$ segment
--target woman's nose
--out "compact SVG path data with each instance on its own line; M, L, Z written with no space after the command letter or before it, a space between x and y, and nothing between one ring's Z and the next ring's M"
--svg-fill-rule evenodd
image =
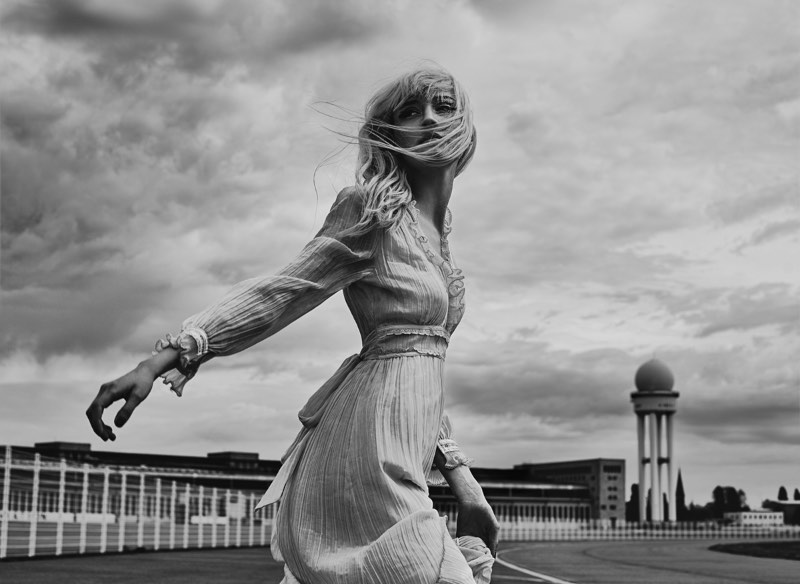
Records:
M432 104L428 103L430 104L426 104L423 110L423 114L422 125L434 125L438 122L438 118L435 110Z

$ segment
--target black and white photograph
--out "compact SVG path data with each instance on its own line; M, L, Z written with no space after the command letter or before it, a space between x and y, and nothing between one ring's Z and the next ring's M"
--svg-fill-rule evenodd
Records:
M0 581L4 583L99 582L342 584L634 583L795 583L800 565L800 2L782 0L4 0L0 12Z

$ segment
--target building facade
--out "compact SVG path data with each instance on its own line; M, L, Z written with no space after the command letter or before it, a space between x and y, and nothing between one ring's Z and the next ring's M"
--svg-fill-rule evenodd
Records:
M724 513L724 520L732 525L752 527L779 526L784 525L784 514L781 512L774 512L762 510L752 511L730 512Z
M514 466L515 470L526 474L529 479L547 481L552 483L578 485L586 488L590 512L590 519L607 520L613 523L625 521L625 459L599 458L582 460L541 463L528 463Z
M66 490L61 496L65 499L66 509L76 513L81 506L82 468L112 469L112 477L108 486L103 487L100 470L88 473L88 508L100 510L103 490L110 491L111 508L118 508L117 498L122 497L131 513L139 506L139 485L159 480L166 486L177 482L179 491L187 485L192 489L205 488L204 494L217 493L218 503L210 502L205 505L227 509L231 501L223 502L224 493L234 493L234 498L241 497L241 493L264 493L280 468L280 461L261 460L256 453L232 452L209 453L206 457L96 451L86 443L48 442L29 447L14 446L12 451L32 458L37 455L48 464L52 470L43 469L43 476L54 475L51 479L40 482L37 498L44 508L56 507L60 482L55 479L55 462L66 461L69 465L65 478ZM615 458L521 466L509 469L472 468L472 473L481 485L488 501L501 521L556 523L618 518L617 510L625 507L619 504L624 492L624 461ZM448 486L429 485L429 495L436 509L452 518L457 512L457 503ZM10 498L12 508L31 509L30 493L13 491ZM145 506L154 506L155 494L147 492ZM121 475L128 475L127 484L120 483ZM186 513L196 513L187 507Z

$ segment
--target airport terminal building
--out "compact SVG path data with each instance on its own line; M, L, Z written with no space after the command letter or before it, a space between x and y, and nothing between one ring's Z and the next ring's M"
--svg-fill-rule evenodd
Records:
M37 507L41 510L54 506L61 496L65 510L75 512L83 507L84 490L89 509L100 511L105 492L107 508L118 508L119 502L110 499L125 497L125 508L138 509L139 483L159 481L165 494L169 489L204 489L207 498L215 493L219 503L209 502L206 514L227 513L231 508L231 492L235 501L241 499L242 514L252 499L260 497L275 477L280 467L280 461L260 459L257 453L235 452L215 452L204 457L139 453L128 453L93 450L89 443L46 442L28 446L12 446L14 454L41 459L45 475L48 467L52 476L58 464L68 469L61 481L54 475L38 485ZM472 467L472 470L499 519L507 521L561 522L606 520L613 524L624 519L625 466L623 459L593 459L521 465L506 469ZM429 486L429 494L435 508L444 514L452 515L457 507L449 486ZM30 493L13 488L9 494L9 510L30 508ZM143 503L148 509L160 504L151 499L157 495L150 487L141 495L149 499Z

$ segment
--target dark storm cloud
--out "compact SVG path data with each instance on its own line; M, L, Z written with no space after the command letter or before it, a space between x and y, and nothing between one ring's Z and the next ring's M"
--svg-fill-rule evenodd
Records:
M795 180L771 185L735 196L725 198L715 203L710 207L709 212L727 224L743 222L773 211L797 211L800 204L800 185Z
M767 326L776 326L782 334L789 334L800 329L800 308L796 287L789 284L766 283L744 288L719 288L699 289L689 286L679 291L672 291L667 289L635 287L628 290L617 290L603 294L611 301L619 303L632 303L650 298L672 315L697 328L696 337L702 338L726 331L745 331Z
M16 141L29 146L40 146L52 136L51 128L68 112L68 105L50 96L31 91L18 90L14 92L3 93L0 103L0 117L3 131Z
M800 232L800 220L796 219L788 219L790 220L780 221L770 223L756 232L747 245L757 245L783 237L796 237Z
M754 444L758 443L796 445L800 439L800 422L798 418L798 400L796 382L788 378L782 390L765 392L754 389L750 396L722 396L716 400L705 399L701 396L685 396L693 399L679 400L679 411L682 423L691 428L692 433L720 443L741 444Z
M499 344L495 343L479 348L468 348L469 362L455 358L455 364L448 374L448 403L454 407L466 408L474 412L489 414L528 414L562 423L579 419L618 414L626 410L626 392L631 390L632 382L625 373L635 371L636 361L632 357L617 349L594 350L573 355L549 349L544 343L514 341Z
M82 274L69 287L62 285L60 290L49 290L33 286L11 292L7 291L4 296L3 332L0 338L0 354L7 354L17 349L28 349L39 358L68 353L96 353L120 344L144 318L152 314L152 302L158 303L158 298L165 292L164 287L141 274L122 278L112 271L96 274ZM140 298L147 298L149 302L142 302Z
M99 77L111 80L122 87L146 76L148 70L165 57L170 58L179 69L196 74L211 74L222 66L237 65L261 66L285 55L302 53L330 45L347 44L368 38L379 32L389 20L387 13L371 3L357 2L268 2L227 1L209 4L177 0L166 2L139 4L74 0L54 2L43 1L18 3L5 10L4 23L9 30L77 40L88 50L97 53L100 59L92 66Z
M463 220L459 214L458 233L480 233L481 237L466 243L467 249L459 255L467 273L479 277L486 283L502 282L502 286L523 286L545 281L600 282L616 285L623 282L630 285L641 279L655 279L696 262L678 254L658 253L643 255L624 248L625 244L681 226L685 219L681 211L665 208L654 198L620 196L597 205L594 187L587 183L577 189L572 185L535 184L529 193L521 193L518 188L507 192L501 189L494 196L494 203L490 208L477 209L483 202L477 199L475 209L470 209ZM535 199L536 204L519 204L530 199Z
M709 323L698 333L699 338L730 330L747 330L770 325L776 326L785 333L800 331L800 302L798 301L797 290L793 290L791 286L778 284L765 284L742 290L736 290L725 293L721 299L724 307L707 310L702 318Z

